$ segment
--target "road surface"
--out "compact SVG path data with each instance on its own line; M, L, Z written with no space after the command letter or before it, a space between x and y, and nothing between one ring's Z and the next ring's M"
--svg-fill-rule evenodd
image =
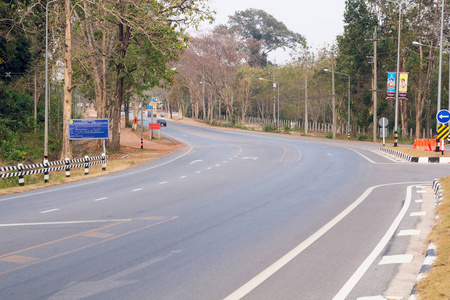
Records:
M378 151L379 144L338 142L285 135L182 125L169 121L162 133L185 142L189 147L139 167L106 176L25 193L0 197L0 299L335 299L355 299L383 294L402 260L408 260L407 250L410 237L407 230L414 229L421 217L411 217L411 212L420 211L423 192L433 179L449 175L448 166L414 164L391 158Z

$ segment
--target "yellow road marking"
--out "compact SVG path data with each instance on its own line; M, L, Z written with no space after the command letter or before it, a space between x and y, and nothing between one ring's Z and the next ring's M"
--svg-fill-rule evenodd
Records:
M152 227L178 218L179 217L175 216L146 226L137 229L107 238L103 240L81 247L58 254L47 258L41 259L36 260L16 268L12 269L2 272L0 272L0 276L34 265L73 253L110 241L144 230ZM29 250L48 245L61 241L69 239L77 236L81 236L91 232L117 225L125 223L126 222L120 222L100 228L92 230L60 239L50 242L20 250L7 254L0 256L0 261L2 257L6 257L16 253L20 253ZM131 219L128 221L132 221Z
M12 255L1 259L0 260L2 261L15 263L20 264L26 264L34 261L39 260L39 258L31 257L16 255Z

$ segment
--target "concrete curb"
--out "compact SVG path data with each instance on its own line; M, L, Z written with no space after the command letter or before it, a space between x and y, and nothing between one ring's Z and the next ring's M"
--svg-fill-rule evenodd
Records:
M396 156L406 160L410 162L423 163L439 163L446 164L450 163L450 157L413 157L410 155L405 154L399 151L383 147L380 150Z
M433 264L437 258L436 250L436 246L431 241L428 246L424 261L417 277L416 282L420 281L422 278L426 277L426 272L431 269ZM441 189L441 185L436 178L433 182L433 190L435 194L437 205L441 203L443 196L442 190ZM417 291L417 287L415 283L412 290L410 295L409 300L416 300ZM436 215L435 219L438 219L438 216Z

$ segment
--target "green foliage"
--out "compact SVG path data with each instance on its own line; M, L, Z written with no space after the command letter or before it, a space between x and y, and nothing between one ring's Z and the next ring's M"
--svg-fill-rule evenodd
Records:
M249 44L249 53L256 65L263 67L267 64L267 54L279 48L285 48L285 47L293 49L305 40L303 36L288 29L285 25L263 10L257 9L248 9L244 11L237 11L234 16L229 16L228 26L231 31L240 34L244 39L248 40L252 39L256 41L262 42L262 48L256 43Z
M274 132L276 129L276 127L271 124L264 124L262 127L263 132Z
M289 125L285 125L284 128L283 127L285 133L288 133L292 130L290 126Z
M358 134L357 139L359 141L367 141L371 140L371 136L364 134Z
M328 132L325 137L329 139L332 139L333 137L332 133L330 132Z

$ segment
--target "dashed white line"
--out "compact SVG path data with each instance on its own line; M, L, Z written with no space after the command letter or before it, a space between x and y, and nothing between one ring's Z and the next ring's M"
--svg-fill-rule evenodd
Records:
M44 211L39 212L42 214L44 214L52 212L58 211L61 209L59 208L55 208L57 209L52 209Z
M108 199L108 197L101 197L103 198L99 198L92 201L102 201Z
M423 203L423 200L415 200L416 203Z
M220 164L216 164L215 167L220 167Z
M179 179L183 179L188 177L187 176L180 176Z
M413 259L413 255L407 254L403 254L405 255L398 255L384 256L380 262L379 261L379 265L394 264L398 264L411 263Z
M401 230L398 234L397 236L412 236L419 235L421 231L419 230Z
M426 216L426 211L421 211L419 212L412 212L410 215L410 217L422 216Z
M132 190L132 192L134 192L142 190L144 188L139 188Z
M169 181L165 181L158 183L161 185L169 183L167 182Z
M207 170L211 170L212 168L213 167L208 167Z
M203 171L197 171L196 174L198 174L202 172Z

